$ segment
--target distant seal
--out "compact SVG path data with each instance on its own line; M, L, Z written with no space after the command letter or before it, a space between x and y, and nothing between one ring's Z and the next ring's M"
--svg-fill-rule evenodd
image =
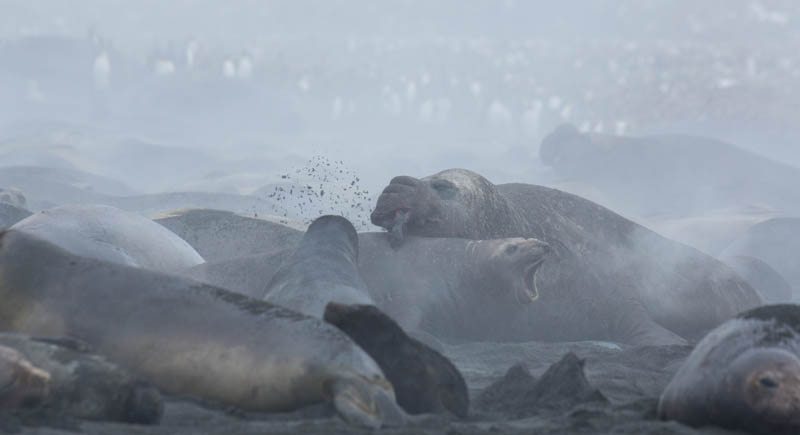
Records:
M641 136L625 136L580 132L573 126L565 123L543 138L539 151L541 162L552 168L558 179L585 186L602 195L612 207L640 216L667 215L698 216L717 210L739 207L743 204L761 204L792 214L800 212L800 169L714 138L682 134L665 134ZM589 189L578 187L578 192L583 193Z
M318 319L176 276L74 255L52 244L20 231L6 229L0 236L0 330L47 336L72 336L83 340L97 351L169 394L191 396L255 411L289 410L328 400L346 421L370 427L404 423L406 416L395 402L392 388L375 362L342 332Z
M744 312L715 329L700 341L665 389L659 400L658 413L662 419L676 420L692 426L713 425L755 433L776 434L794 434L800 432L800 305L769 305Z
M733 242L723 251L722 256L744 255L762 260L778 272L792 287L796 295L800 290L800 258L797 254L800 250L800 217L781 217L767 220L752 226L743 234Z
M144 268L165 272L175 272L204 262L203 258L187 243L172 232L144 217L109 206L97 205L69 205L54 208L37 213L15 224L12 228L51 242L75 254L131 266Z
M243 216L229 211L206 209L188 209L174 212L156 217L155 221L175 233L195 248L207 262L218 262L240 257L278 251L287 248L294 249L302 237L305 226L293 222L287 219L270 218L266 216L252 217Z
M0 347L9 347L22 354L34 365L47 373L49 382L49 392L40 402L43 407L82 419L147 424L158 423L163 413L163 402L160 394L153 386L135 379L124 370L100 356L89 353L83 344L70 339L52 338L38 338L20 334L0 333Z
M0 345L0 409L5 408L31 407L40 404L48 397L50 385L50 375L47 371L35 366L18 351L8 346Z
M0 229L4 229L9 227L26 218L32 214L31 212L23 208L18 207L11 204L0 202Z
M467 418L469 406L469 398L466 384L460 372L449 360L426 345L407 335L394 320L372 305L348 305L331 302L326 307L323 318L347 334L378 363L395 389L398 404L411 414L448 412L462 418Z
M372 222L396 235L414 235L428 237L459 237L471 239L493 239L509 237L533 237L553 245L553 261L547 263L552 273L549 284L542 284L541 291L571 293L572 306L563 306L564 312L542 303L530 310L546 317L538 317L538 329L530 339L553 339L580 340L593 339L619 341L638 344L673 344L698 336L743 310L761 304L761 299L755 290L722 263L689 247L673 242L599 205L574 195L541 186L522 184L495 185L476 173L462 169L450 169L421 179L405 176L395 177L380 195L371 217Z
M322 318L327 304L332 301L347 304L374 304L367 288L358 271L359 241L355 227L343 216L325 215L314 220L308 228L295 252L284 263L267 284L263 300L309 315Z
M744 255L735 255L721 258L719 259L731 267L762 295L766 303L774 304L788 302L792 300L792 287L778 272L765 262L757 258Z
M9 188L0 188L0 203L7 204L23 209L27 207L27 201L23 193L19 189Z

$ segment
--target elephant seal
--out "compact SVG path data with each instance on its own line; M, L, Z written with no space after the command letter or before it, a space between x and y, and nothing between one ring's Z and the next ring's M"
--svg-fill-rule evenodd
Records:
M305 316L287 309L173 275L78 256L22 231L7 230L0 234L0 330L38 335L75 337L89 344L92 348L168 394L197 397L249 410L268 411L292 410L305 405L329 401L346 421L370 427L405 423L407 417L395 402L393 390L376 363L341 331L319 319Z
M42 407L82 419L147 424L158 423L163 413L163 403L160 393L153 386L135 379L126 371L102 357L88 352L87 346L72 339L31 337L23 334L0 333L0 347L8 347L20 353L33 364L47 374L49 390L45 398L40 401Z
M379 307L411 335L434 348L440 348L439 340L458 342L479 340L490 341L530 341L530 326L527 317L529 303L540 298L538 285L541 268L550 251L550 245L535 239L513 238L477 241L468 239L408 237L401 247L392 250L386 233L359 233L358 270L353 270L347 258L343 260L312 253L309 257L295 261L297 254L289 250L199 265L184 272L186 276L257 298L264 297L263 282L279 282L288 289L284 303L291 304L292 293L305 295L318 307L331 298L323 271L336 270L352 278L345 287ZM276 273L288 264L312 270L314 275L297 272L292 276L285 267L283 277L276 277ZM542 296L548 300L548 307L554 307L554 298L572 304L566 297L555 291ZM315 277L309 285L309 276ZM367 289L362 288L361 278Z
M608 340L639 344L679 344L686 338L698 337L742 310L759 305L762 301L756 291L724 264L694 249L671 241L599 205L577 196L542 186L522 184L495 185L476 173L462 169L449 169L422 179L405 176L395 177L380 195L371 217L373 223L386 229L396 238L412 235L428 237L460 237L472 239L492 239L508 237L533 237L549 243L553 248L552 261L547 262L551 277L540 284L540 291L552 294L569 294L572 301L555 309L545 298L530 307L531 335L528 339L561 340Z
M449 412L462 419L467 417L469 406L469 398L466 384L460 372L448 359L426 345L407 335L397 323L373 305L348 305L331 302L326 307L323 318L347 334L378 363L395 389L398 404L411 414Z
M750 227L747 231L734 241L722 252L722 256L732 256L739 255L753 257L763 261L777 271L791 285L794 292L800 291L800 259L797 255L800 245L800 217L784 217L766 220Z
M412 334L427 333L449 342L480 341L527 341L531 339L528 320L524 315L544 297L552 304L552 298L561 296L540 293L538 282L546 269L551 248L548 244L536 239L512 238L489 240L473 240L449 238L408 237L402 246L392 249L387 233L361 233L358 238L362 254L359 258L359 270L376 305Z
M300 244L294 253L275 274L266 286L264 293L264 300L309 315L322 318L327 303L332 301L349 304L373 304L372 299L358 271L359 241L357 233L351 222L342 216L326 215L314 220L304 235Z
M639 216L667 215L695 216L746 204L762 204L793 215L800 211L800 169L713 138L681 134L666 134L635 137L580 132L572 125L566 124L558 127L543 139L539 151L541 161L552 168L559 181L567 181L574 185L590 186L591 191L579 187L574 193L592 195L592 191L597 192L615 209Z
M75 254L92 258L165 272L175 272L204 262L203 258L187 243L172 232L144 217L109 206L97 205L68 205L54 208L37 213L15 224L12 228L51 242Z
M50 373L37 367L16 350L4 345L0 345L0 408L15 408L35 406L43 402L49 393L50 381Z
M12 188L0 188L0 203L7 204L20 208L24 209L27 205L27 201L24 195L20 190Z
M800 432L800 305L764 305L740 314L712 331L700 341L665 389L659 400L658 415L663 419L676 420L692 426L714 425L756 433L775 434L792 434Z
M0 229L4 229L12 226L21 220L31 216L31 212L23 208L18 207L11 204L0 202Z
M305 226L286 219L277 220L264 217L247 217L229 211L206 209L192 209L173 212L153 219L179 236L195 248L207 262L218 262L244 256L248 256L296 247L302 237Z
M719 259L731 267L762 295L766 303L772 304L788 302L792 300L792 287L778 272L765 262L757 258L743 255L735 255Z

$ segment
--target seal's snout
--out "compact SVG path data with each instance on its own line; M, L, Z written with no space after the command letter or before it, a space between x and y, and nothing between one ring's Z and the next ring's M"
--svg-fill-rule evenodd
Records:
M372 223L383 228L390 229L396 224L396 220L401 217L408 218L412 206L411 202L416 195L421 181L415 178L408 176L399 176L392 179L390 183L383 191L379 197L375 208L371 214L370 218Z
M393 178L390 182L390 186L393 185L404 185L414 187L418 186L422 182L418 179L410 176L398 176Z

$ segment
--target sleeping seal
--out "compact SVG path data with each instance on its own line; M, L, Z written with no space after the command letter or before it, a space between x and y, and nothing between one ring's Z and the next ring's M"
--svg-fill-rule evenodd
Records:
M308 228L295 252L275 274L266 286L263 300L309 315L322 319L327 303L333 301L346 304L374 304L358 271L359 238L354 227L345 217L330 215L325 215L314 220Z
M20 231L6 229L0 236L0 330L50 336L72 336L80 339L102 354L169 394L192 396L256 411L281 411L329 400L344 419L352 423L373 427L404 422L406 417L395 402L393 390L375 361L339 330L325 322L264 302L172 275L76 256L52 244Z
M165 228L144 217L109 206L97 205L67 205L39 212L14 224L12 228L48 241L78 255L131 266L140 267L165 272L176 272L204 262L203 258L185 241Z
M795 434L800 432L800 305L765 305L740 314L712 331L700 341L670 382L660 397L658 413L662 419L673 419L692 426L714 425L756 433L773 434Z
M407 235L430 237L459 237L473 239L493 239L511 237L532 237L551 244L553 251L546 265L550 283L542 276L541 291L553 294L569 293L572 300L555 307L543 297L538 304L529 304L530 339L559 340L609 340L637 344L676 344L701 335L742 310L759 305L762 301L756 291L727 266L696 250L669 240L597 204L574 195L541 186L522 184L495 185L480 175L464 169L449 169L422 179L405 176L395 177L380 195L371 217L373 223L390 231L393 238L402 240Z

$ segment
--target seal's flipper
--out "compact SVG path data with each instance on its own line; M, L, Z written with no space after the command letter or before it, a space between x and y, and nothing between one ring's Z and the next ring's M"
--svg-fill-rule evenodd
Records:
M356 378L339 378L331 382L328 386L328 390L335 408L341 417L350 424L377 429L383 426L400 426L405 424L407 416L395 401L391 390L386 390L381 386L369 383L365 380Z

